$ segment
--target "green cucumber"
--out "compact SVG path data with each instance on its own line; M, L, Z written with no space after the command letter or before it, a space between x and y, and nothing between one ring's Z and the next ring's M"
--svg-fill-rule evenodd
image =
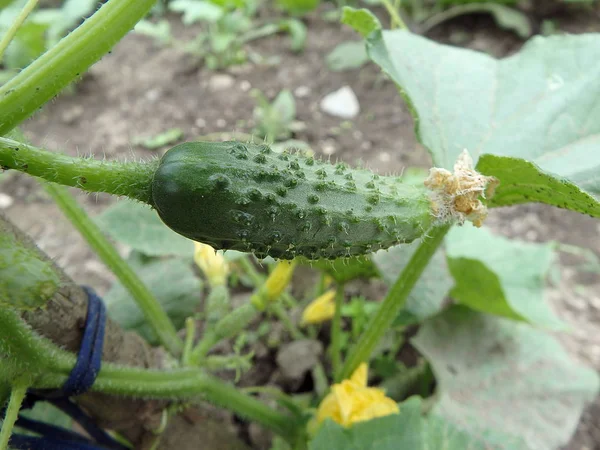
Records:
M333 164L297 154L275 153L266 145L244 144L237 142L192 142L179 145L167 151L160 161L152 182L152 203L164 223L178 233L196 241L207 243L217 249L232 249L254 253L259 257L270 256L288 260L300 255L312 259L345 257L364 254L420 238L429 228L433 220L429 196L425 187L401 183L400 177L380 176L364 169L352 169L343 163Z

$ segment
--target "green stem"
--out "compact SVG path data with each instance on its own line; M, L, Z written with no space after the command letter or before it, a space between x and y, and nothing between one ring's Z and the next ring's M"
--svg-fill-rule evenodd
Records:
M199 365L211 349L220 341L231 337L237 334L245 328L260 312L251 303L247 303L230 312L210 328L205 334L194 349L190 354L188 360L190 365Z
M244 256L235 261L242 269L248 276L252 282L255 288L261 286L264 282L266 278L257 270L252 262L249 257Z
M269 305L268 310L272 312L278 319L293 339L298 340L304 339L306 337L291 320L288 313L282 306L280 303L274 303Z
M75 362L74 356L52 345L49 341L41 339L28 328L15 310L0 307L0 355L15 355L6 357L10 364L3 362L0 366L0 379L13 379L21 373L26 373L34 377L42 373L50 371L63 371L66 375Z
M420 34L426 33L442 23L457 17L473 13L480 13L485 11L488 4L474 3L472 4L465 4L457 5L446 10L435 14L430 14L428 18L421 25L419 29Z
M290 319L288 314L279 303L273 303L269 305L269 311L273 313L282 323L292 338L297 339L303 339L306 337L296 326ZM248 257L243 257L237 261L252 281L253 285L257 288L263 285L266 279L255 267ZM290 295L284 292L281 296L283 301L288 301L292 298Z
M111 364L104 364L91 391L112 395L145 398L189 400L194 397L199 397L242 416L257 422L283 436L291 436L295 434L298 425L287 416L271 408L254 398L239 391L233 386L217 379L196 369L150 370L118 366ZM59 374L51 372L44 374L33 387L45 389L59 387L67 378L68 372Z
M382 0L382 3L388 12L391 18L391 28L398 28L408 30L408 28L401 16L399 12L399 8L395 8L393 4L392 4L390 0Z
M111 49L121 39L150 11L156 0L109 0L80 26L4 85L0 87L0 135L4 135L34 113L43 105L57 94L66 86L77 78Z
M177 333L173 324L159 302L103 234L98 227L78 204L71 194L64 187L44 182L46 190L61 209L65 215L79 231L100 258L111 270L130 293L143 313L146 320L162 344L171 354L176 355L180 354L183 348L183 344Z
M205 306L206 324L207 328L211 328L216 323L227 314L230 309L230 295L228 287L224 285L217 285L212 287L207 297L206 296Z
M27 383L19 382L14 384L13 384L10 398L0 433L0 450L7 450L10 437L15 423L18 417L19 412L23 400L29 387Z
M181 362L184 367L190 366L190 358L193 347L196 331L196 326L195 321L192 317L188 317L185 322L186 335L183 348Z
M409 262L388 293L357 343L351 350L339 375L337 381L348 378L361 363L368 360L372 352L391 325L406 302L408 296L432 257L435 253L451 225L445 225L432 229L428 237L423 238L419 246L411 258Z
M330 355L333 369L334 379L338 379L338 375L340 371L342 362L341 353L341 312L344 296L344 284L340 283L337 288L335 299L335 311L331 326L331 334Z
M17 17L15 18L13 23L7 31L0 42L0 62L2 61L5 50L13 39L16 34L18 30L25 21L28 16L33 10L37 4L39 0L28 0L28 1L23 8Z
M188 400L192 397L200 397L257 422L285 437L293 437L299 432L298 425L287 416L274 410L252 397L244 394L232 386L195 369L151 370L108 363L104 363L91 391L114 395L147 398ZM12 361L18 365L18 371L27 373L35 380L30 387L44 389L52 389L60 387L66 380L76 360L75 355L58 348L50 342L36 335L21 319L14 311L0 308L0 354L18 355L18 360Z
M103 192L119 196L123 195L151 204L151 184L153 175L158 165L158 160L143 163L133 162L103 161L90 158L77 158L49 151L7 138L0 137L0 166L5 169L14 169L53 182L78 188L92 192Z

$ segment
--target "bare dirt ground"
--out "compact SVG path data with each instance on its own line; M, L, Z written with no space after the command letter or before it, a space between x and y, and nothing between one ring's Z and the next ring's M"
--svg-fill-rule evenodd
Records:
M325 67L324 58L339 42L357 37L349 30L322 20L319 13L308 18L308 40L304 54L291 54L286 37L268 38L254 43L251 48L263 56L277 56L280 63L273 65L243 65L220 72L198 69L191 58L174 49L157 47L148 37L129 35L77 85L75 95L63 94L23 126L26 134L35 144L74 155L81 154L110 158L142 158L161 154L131 145L135 137L155 135L175 126L183 129L186 141L214 132L251 131L254 102L248 90L258 88L271 98L285 87L295 93L298 119L306 123L306 130L294 137L309 142L317 153L354 164L360 159L369 167L382 173L397 172L408 166L430 166L430 159L415 140L412 120L394 86L383 78L374 64L350 72L333 73ZM92 285L102 293L108 289L114 278L90 250L33 179L16 174L0 184L0 191L11 198L2 205L10 219L32 236L78 282ZM582 271L580 258L562 254L558 263L562 281L551 286L549 297L558 314L573 327L572 333L561 335L564 344L581 361L600 370L600 273ZM600 228L597 221L577 214L537 205L495 210L488 222L497 233L532 241L557 241L586 248L600 256ZM463 34L461 45L501 57L519 49L521 42L511 33L497 30L489 18L476 16L434 30L430 36L449 43L458 32ZM323 96L346 85L351 86L360 101L361 113L348 128L340 127L341 120L321 113L318 105ZM586 412L569 450L600 449L600 404L598 400ZM600 31L599 17L560 18L562 27L572 32ZM79 193L79 200L91 214L97 214L115 201L107 196L87 196ZM193 35L194 29L185 29L174 20L175 35Z

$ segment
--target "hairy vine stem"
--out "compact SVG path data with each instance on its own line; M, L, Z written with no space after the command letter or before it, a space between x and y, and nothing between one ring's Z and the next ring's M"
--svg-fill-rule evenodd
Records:
M441 243L452 225L448 224L431 230L428 237L423 238L420 244L403 271L389 291L357 343L350 351L341 371L337 377L337 381L348 378L361 363L368 360L371 354L383 336L387 331L406 302L408 296Z
M301 425L296 419L271 408L254 398L196 368L164 369L168 360L161 349L151 349L147 343L133 333L125 333L109 319L107 323L102 367L91 394L82 395L76 400L81 404L108 428L127 431L127 438L134 442L156 437L150 432L154 418L166 404L154 399L175 400L207 400L232 411L289 438L296 436L303 431ZM30 386L40 388L58 388L64 383L77 359L71 351L78 349L81 332L77 324L86 315L85 293L54 266L63 281L61 288L44 309L22 312L0 307L0 382L17 379L26 372ZM173 445L159 448L195 448L197 432L201 434L204 426L201 422L184 433L176 432L177 426L166 428L166 441ZM0 233L14 233L23 246L35 248L32 242L0 215ZM120 395L120 401L108 401L98 393ZM50 261L40 250L35 249L42 259ZM177 423L188 420L182 417L172 422ZM40 337L50 337L52 341ZM242 448L232 444L232 448Z
M153 160L146 162L130 162L104 161L91 158L78 158L42 149L28 144L0 136L0 166L4 169L12 169L27 173L51 182L79 188L89 192L103 192L119 196L126 196L150 204L151 200L151 185L152 177L158 165L158 160Z
M78 78L93 64L109 51L121 39L150 11L156 0L108 0L87 20L53 47L5 84L0 87L0 135L4 135L32 115L70 83Z

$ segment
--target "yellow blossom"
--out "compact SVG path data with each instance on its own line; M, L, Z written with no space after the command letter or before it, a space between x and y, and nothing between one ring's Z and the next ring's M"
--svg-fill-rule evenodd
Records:
M355 371L350 378L332 386L330 392L322 401L318 409L316 417L316 422L308 426L313 430L326 419L330 418L341 425L347 427L354 423L388 415L399 413L398 405L393 399L386 397L383 390L367 386L367 374L368 368L366 363L362 363Z
M302 317L302 324L314 324L323 322L331 319L335 313L335 301L336 290L329 290L314 300L304 309Z
M278 262L273 270L268 277L263 286L260 287L257 293L252 296L251 301L258 309L264 309L268 303L272 302L278 299L290 282L296 265L295 261L289 261L283 260Z
M206 277L211 285L212 286L221 286L226 284L226 280L229 272L229 268L227 263L224 258L223 254L214 250L210 245L194 242L195 251L194 252L194 261Z

